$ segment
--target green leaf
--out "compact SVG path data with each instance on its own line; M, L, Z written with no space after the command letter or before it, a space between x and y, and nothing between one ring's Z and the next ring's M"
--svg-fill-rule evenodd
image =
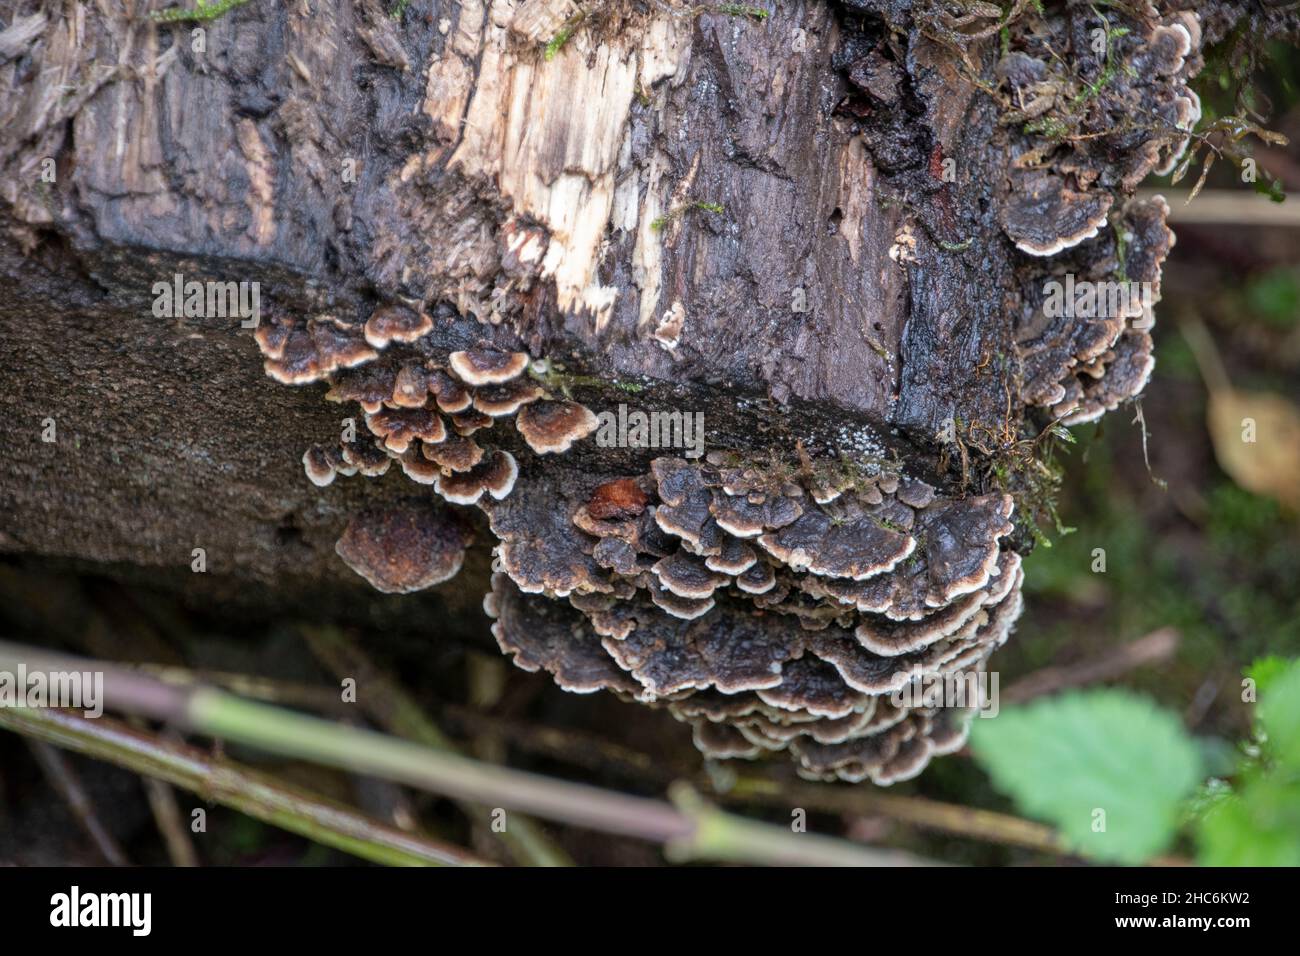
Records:
M1167 847L1177 828L1182 800L1196 787L1201 772L1198 750L1175 716L1144 699L1119 690L1099 690L1061 696L1023 707L1006 709L995 718L973 721L972 749L999 789L1012 796L1023 813L1053 823L1075 851L1099 859L1128 863L1144 862Z
M1285 658L1275 655L1269 655L1264 657L1257 658L1243 671L1243 675L1254 681L1257 695L1263 692L1288 670L1292 662Z
M1216 800L1205 813L1198 826L1199 864L1210 866L1300 866L1300 781L1284 779L1281 775L1272 773L1253 777L1245 783L1240 792Z
M1294 770L1300 770L1300 661L1291 663L1284 672L1272 676L1259 692L1258 718L1259 728L1266 739L1267 752L1282 766Z

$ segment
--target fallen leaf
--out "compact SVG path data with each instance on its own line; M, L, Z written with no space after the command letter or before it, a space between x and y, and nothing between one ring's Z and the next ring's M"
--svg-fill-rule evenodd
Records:
M1213 390L1208 404L1207 423L1217 458L1224 471L1242 488L1256 494L1273 496L1290 509L1300 510L1300 408L1284 397L1270 392L1243 391L1228 387Z

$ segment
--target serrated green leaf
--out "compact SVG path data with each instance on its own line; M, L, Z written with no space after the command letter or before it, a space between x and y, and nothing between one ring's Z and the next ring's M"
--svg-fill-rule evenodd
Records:
M1177 829L1182 801L1196 786L1201 774L1198 750L1175 716L1144 699L1119 690L1097 690L1049 699L1025 707L1004 709L996 718L974 721L971 744L975 755L999 789L1013 797L1022 812L1056 825L1073 850L1094 858L1126 863L1144 862L1167 847Z

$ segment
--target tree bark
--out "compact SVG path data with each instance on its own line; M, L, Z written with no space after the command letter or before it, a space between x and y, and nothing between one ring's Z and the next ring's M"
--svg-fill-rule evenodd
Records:
M334 312L363 317L381 301L453 302L467 316L434 338L485 340L560 358L576 372L645 382L644 407L657 396L706 413L710 447L810 444L873 440L919 454L886 431L896 398L905 302L904 273L888 259L903 207L878 208L876 177L862 143L831 114L846 85L831 64L840 28L828 3L786 4L766 22L714 13L628 11L576 33L550 64L537 47L563 26L569 5L539 3L519 34L508 4L443 4L409 12L399 26L377 3L241 7L211 23L170 26L87 7L69 19L59 2L35 6L46 22L29 46L4 66L6 215L3 252L4 421L12 436L5 466L5 550L165 568L189 566L192 547L206 546L212 570L258 579L350 580L331 548L345 515L367 497L405 491L397 479L316 489L301 477L301 449L339 430L317 387L287 390L264 378L250 332L234 317L156 318L153 285L174 277L260 282L263 314ZM540 228L564 263L551 278L503 273L501 232L508 221ZM673 349L654 337L677 313L685 318ZM205 29L206 53L192 52L190 28ZM957 116L970 93L963 89L942 104ZM42 181L43 159L56 160L57 181ZM45 419L55 421L57 442L41 442ZM960 342L963 354L978 346L977 331ZM736 411L739 396L754 401L753 412ZM689 204L719 203L719 214Z

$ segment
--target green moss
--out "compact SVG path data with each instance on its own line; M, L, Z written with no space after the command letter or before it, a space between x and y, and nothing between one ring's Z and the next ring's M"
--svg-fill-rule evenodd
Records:
M652 221L651 229L656 232L660 231L668 224L688 211L696 209L722 215L724 208L720 203L699 201L694 201L672 208L665 214Z
M558 54L574 35L581 20L581 17L574 17L565 23L561 28L545 45L543 49L543 59L549 63Z
M563 365L549 360L542 360L530 366L529 376L549 390L571 399L574 390L580 388L601 391L608 388L613 388L630 395L639 394L645 390L645 386L635 382L618 379L610 379L576 373L567 371Z
M724 3L715 8L716 12L724 15L749 18L761 21L766 19L770 16L770 12L762 8L751 5L731 3Z
M171 8L152 12L149 17L157 22L168 23L195 22L212 22L237 7L245 5L250 0L216 0L210 3L199 0L195 7L188 9Z

